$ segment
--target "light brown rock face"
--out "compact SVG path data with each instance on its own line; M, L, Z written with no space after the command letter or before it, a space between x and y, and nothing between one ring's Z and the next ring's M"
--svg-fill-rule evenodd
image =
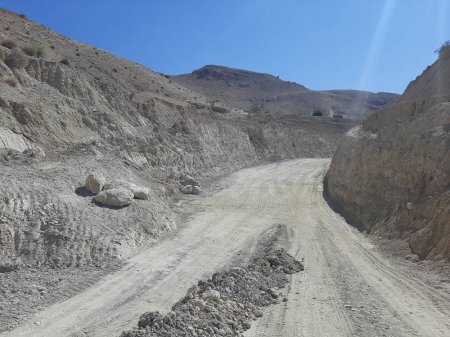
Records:
M422 258L450 258L450 83L442 81L442 75L450 74L450 56L443 56L421 76L411 83L397 104L376 113L367 119L360 130L351 130L333 158L326 180L326 193L336 207L356 225L363 230L385 234L389 237L402 238L408 240L411 250Z

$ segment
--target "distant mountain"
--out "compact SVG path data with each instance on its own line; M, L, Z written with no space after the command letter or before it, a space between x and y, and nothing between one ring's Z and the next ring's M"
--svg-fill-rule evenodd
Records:
M319 91L310 90L304 86L293 82L284 81L273 75L214 65L208 65L190 73L171 77L174 81L209 98L251 113L275 115L299 115L304 116L321 115L329 117L341 117L353 119L362 119L371 113L397 100L400 95L389 93L376 93L352 90L341 90Z

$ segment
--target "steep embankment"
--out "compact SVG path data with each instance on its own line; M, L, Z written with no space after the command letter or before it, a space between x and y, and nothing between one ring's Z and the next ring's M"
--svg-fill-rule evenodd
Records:
M257 115L270 115L274 116L293 115L305 117L320 113L324 116L341 118L362 119L378 109L395 101L399 95L388 93L375 93L351 90L314 91L294 82L284 81L272 75L213 65L208 65L191 73L170 77L175 81L214 100L236 107Z
M335 205L361 229L407 240L413 253L422 258L450 258L450 66L450 52L441 53L440 59L408 86L398 103L374 114L365 121L361 128L351 130L335 154L327 177L328 193Z

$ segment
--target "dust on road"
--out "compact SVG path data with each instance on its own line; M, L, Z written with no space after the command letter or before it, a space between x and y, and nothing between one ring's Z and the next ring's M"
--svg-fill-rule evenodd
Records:
M135 326L140 315L148 310L168 311L175 302L185 295L186 291L200 279L229 263L238 251L251 251L259 235L275 224L283 224L289 229L290 253L299 259L304 258L305 272L294 275L286 295L289 300L271 308L245 335L254 336L450 336L450 297L445 291L428 286L405 272L392 267L387 259L375 251L369 241L330 209L322 197L322 180L329 164L329 159L300 159L241 170L227 179L227 187L217 193L197 199L191 204L201 210L174 237L165 240L130 259L123 269L108 276L94 286L64 302L57 304L38 314L27 324L1 336L15 337L118 336L123 330Z

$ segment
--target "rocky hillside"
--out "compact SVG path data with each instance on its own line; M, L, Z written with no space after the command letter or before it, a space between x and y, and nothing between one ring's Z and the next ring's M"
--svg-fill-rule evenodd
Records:
M196 185L204 179L215 177L243 167L270 160L298 157L330 157L345 132L356 124L353 120L338 118L267 114L254 116L235 104L218 104L212 98L184 86L168 76L158 74L139 64L117 57L95 47L69 39L22 16L0 9L0 285L0 332L7 330L28 315L42 307L74 295L135 253L155 240L164 232L170 231L180 222L179 201L183 197L180 190L190 190L180 184L189 180L191 192L202 190ZM93 170L106 190L95 195L85 188L85 179ZM130 186L142 188L146 198L137 198ZM285 89L296 88L301 87L290 83ZM120 200L108 200L114 196Z
M251 113L261 115L295 115L308 116L317 115L341 118L362 119L378 109L395 101L399 95L388 93L375 93L351 90L314 91L296 83L281 80L277 77L271 75L213 65L208 65L191 73L172 77L174 81L188 88L201 93L212 100L242 109Z
M343 134L354 125L351 121L331 119L252 117L238 107L224 106L218 107L200 93L187 89L166 76L154 72L142 66L107 53L95 47L71 40L16 14L1 9L0 14L0 148L1 155L0 206L0 261L4 270L13 270L26 265L44 265L52 267L101 266L109 261L122 259L175 224L176 216L169 206L169 201L179 195L179 180L187 174L197 178L217 175L268 160L297 157L326 157L331 155ZM150 199L137 201L125 210L116 213L105 207L93 207L92 198L80 190L88 173L93 170L101 171L108 181L124 180L128 183L149 187Z
M409 85L399 102L370 116L361 126L350 131L334 157L327 178L328 196L337 208L363 230L382 234L388 237L407 239L412 252L423 258L450 259L450 67L450 51L441 53L438 60Z

